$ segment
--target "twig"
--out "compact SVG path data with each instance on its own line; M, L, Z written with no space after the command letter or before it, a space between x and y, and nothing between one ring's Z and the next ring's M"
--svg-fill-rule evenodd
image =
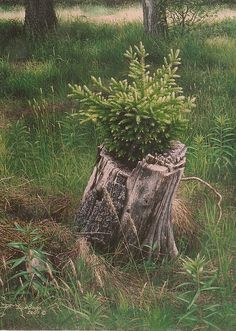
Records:
M110 233L104 232L81 232L76 235L81 236L86 235L90 235L97 234L95 235L99 234L106 235L110 235Z
M53 219L51 215L50 209L48 208L39 194L36 195L37 197L40 201L42 205L46 211L48 215L48 216L52 221Z
M14 177L7 177L5 178L1 178L0 181L1 182L9 180L13 178Z
M31 180L25 180L25 182L21 184L15 185L17 186L13 186L16 188L21 187L30 183L34 181L33 179Z
M194 180L199 182L205 185L212 191L213 191L218 198L218 202L217 204L219 212L219 214L218 219L216 224L218 225L222 217L222 209L221 204L223 199L221 194L211 185L209 183L198 177L193 176L191 177L184 177L180 180L183 181L189 181Z

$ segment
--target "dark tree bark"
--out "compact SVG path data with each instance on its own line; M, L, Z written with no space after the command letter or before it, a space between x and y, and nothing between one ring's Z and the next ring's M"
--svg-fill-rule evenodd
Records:
M55 13L54 8L53 0L26 0L25 3L25 27L31 31L37 33L43 33L49 30L54 29L57 24L57 18Z
M138 163L132 171L126 168L109 155L103 147L100 151L99 159L84 193L80 208L76 216L76 221L83 235L89 239L95 246L105 251L113 251L122 246L135 257L141 257L157 259L161 254L176 256L178 252L175 243L172 227L172 203L180 180L184 169L186 148L182 143L176 143L174 147L165 154L154 157L150 155Z
M166 12L167 10L167 1L165 0L143 0L143 16L144 28L147 33L154 34L166 37L168 33L168 29L167 16Z

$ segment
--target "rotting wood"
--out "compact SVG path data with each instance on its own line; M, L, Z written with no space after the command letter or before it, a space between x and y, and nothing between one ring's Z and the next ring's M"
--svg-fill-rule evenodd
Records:
M79 228L83 233L87 233L87 239L104 251L114 251L120 243L124 243L124 245L134 257L152 258L157 259L161 254L175 256L178 254L174 238L172 227L172 203L180 180L184 170L185 162L186 146L177 141L172 148L167 152L161 155L148 155L143 160L139 162L133 170L127 168L108 154L103 146L100 148L98 160L87 186L83 196L80 208L76 216L76 221Z

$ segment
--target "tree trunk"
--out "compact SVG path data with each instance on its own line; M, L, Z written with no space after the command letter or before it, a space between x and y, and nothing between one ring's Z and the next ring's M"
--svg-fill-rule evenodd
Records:
M167 14L166 15L167 7L166 0L143 0L143 19L145 32L152 34L155 34L160 35L166 37L168 33Z
M26 0L25 3L25 26L31 31L35 33L40 33L45 32L54 28L57 24L57 18L54 9L53 0Z
M122 245L134 258L152 258L157 259L160 254L175 256L178 254L173 234L172 225L172 202L184 169L186 148L183 144L177 142L172 149L162 155L153 156L149 155L143 160L138 162L137 166L132 170L126 168L107 153L104 147L100 148L99 158L89 181L83 196L80 208L76 216L76 221L80 230L84 236L96 246L106 252L116 250L118 246Z

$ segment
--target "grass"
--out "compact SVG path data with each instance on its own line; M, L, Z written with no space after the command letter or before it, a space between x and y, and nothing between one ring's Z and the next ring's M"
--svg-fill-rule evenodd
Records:
M131 8L139 9L141 10L140 4L135 3L128 5L128 4L121 6L106 6L101 4L101 2L96 4L92 4L85 0L86 3L82 4L78 3L79 2L69 5L66 3L57 4L56 8L56 13L59 19L63 21L70 21L74 19L78 19L81 15L84 18L94 19L94 18L102 16L116 15L118 11L118 13ZM6 5L0 4L0 20L13 20L24 21L24 7L19 5Z
M23 177L33 180L35 184L56 192L74 192L77 197L81 195L85 187L88 177L92 170L96 155L96 135L92 126L80 127L71 115L55 115L55 110L51 109L49 114L41 105L38 112L33 114L30 118L23 120L18 120L8 128L6 135L5 142L8 153L5 159L5 164L10 165L5 172L5 176L10 176L14 173L16 176Z
M42 280L45 273L39 274L39 288L35 293L30 285L23 292L19 277L15 281L10 278L24 269L21 264L14 266L9 246L5 245L9 263L0 277L4 285L1 290L2 298L0 306L1 328L22 329L42 328L53 329L100 329L165 330L174 329L189 330L194 328L235 330L236 324L235 307L235 274L236 269L235 250L235 188L233 184L236 178L235 152L236 132L235 98L236 74L235 51L236 21L232 20L201 27L197 30L183 36L173 31L167 41L146 36L140 24L113 25L85 23L81 21L61 22L57 32L50 34L44 39L29 39L24 33L21 22L0 21L0 106L2 111L0 126L0 232L7 241L24 243L17 250L16 258L29 256L31 246L27 238L37 238L33 247L45 259L44 251L52 254L52 274L57 283ZM165 259L157 265L152 263L136 265L132 263L114 267L109 258L105 259L84 248L78 247L73 229L73 215L96 160L96 147L99 141L93 126L80 126L73 114L76 110L76 105L67 100L68 83L90 84L90 75L101 76L105 81L111 76L124 79L128 67L122 55L130 45L138 44L141 39L148 52L152 70L158 66L170 48L180 48L182 60L180 83L186 95L196 95L198 105L189 116L189 127L182 139L189 147L186 174L199 176L211 182L223 195L223 216L220 223L216 224L217 214L216 203L208 190L195 183L181 183L181 194L187 199L189 208L193 209L194 221L198 231L195 239L187 234L177 236L181 252L192 257L188 264L194 272L188 272L185 260L169 261ZM65 212L65 200L55 200L59 197L69 196L72 202L69 212ZM23 227L21 232L14 227L15 220ZM58 255L58 251L63 254L63 264ZM198 277L202 281L199 293ZM27 283L27 278L22 277L23 285ZM31 232L36 228L41 233ZM46 217L48 222L41 224Z
M21 24L2 23L2 28L5 33L1 33L1 60L0 64L1 76L0 86L2 98L1 104L6 108L8 104L10 109L13 101L17 102L22 114L29 111L28 100L46 98L50 104L52 97L52 86L55 106L66 110L71 107L66 100L66 96L69 92L68 83L83 83L88 84L91 75L100 76L105 80L112 76L125 77L127 66L122 54L131 45L136 44L142 39L146 48L150 54L151 63L153 68L161 63L163 57L171 47L181 49L182 63L180 84L184 87L185 93L195 95L198 102L196 110L190 114L189 128L184 139L193 148L197 148L202 135L202 145L210 145L208 134L212 131L219 116L227 116L225 120L233 133L235 120L234 103L235 78L234 61L233 55L236 50L236 44L232 36L236 29L235 21L216 24L210 27L203 27L201 32L196 32L184 37L174 36L167 43L161 40L157 41L146 37L143 33L142 27L138 24L129 24L125 26L97 25L76 21L62 24L56 34L51 34L44 40L32 40L25 38ZM202 170L193 169L195 173L207 179L215 176ZM234 145L235 139L232 135L230 145ZM201 151L207 156L207 147ZM234 159L231 155L229 164ZM227 177L230 172L226 169ZM221 50L227 48L227 52ZM211 116L207 116L210 111Z

